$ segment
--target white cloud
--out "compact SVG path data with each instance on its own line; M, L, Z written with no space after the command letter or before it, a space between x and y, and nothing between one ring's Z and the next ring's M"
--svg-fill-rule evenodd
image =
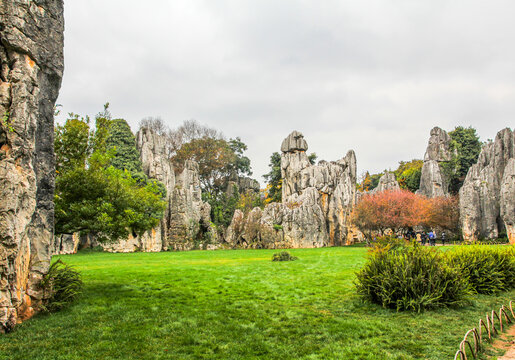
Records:
M396 167L397 161L422 158L431 127L438 125L449 130L458 125L475 126L483 139L493 138L498 130L514 124L515 112L515 24L512 20L515 4L510 1L411 1L405 0L345 1L313 1L183 0L169 1L91 0L67 2L65 8L65 77L58 102L64 105L64 111L95 115L106 101L111 101L114 116L126 118L135 130L140 119L148 115L161 116L172 127L191 117L221 130L231 137L240 136L249 146L248 153L257 177L266 172L270 153L279 150L282 139L295 128L303 132L312 151L328 160L340 158L351 148L356 151L359 169L375 171Z

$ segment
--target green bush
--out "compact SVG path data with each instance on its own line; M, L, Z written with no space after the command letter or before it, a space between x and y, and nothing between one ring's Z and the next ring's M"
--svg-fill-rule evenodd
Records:
M41 284L44 294L44 300L42 310L49 312L57 311L63 308L75 300L82 292L83 282L82 284L81 274L72 267L67 265L59 259L56 262L52 263L47 274L42 279Z
M358 294L365 298L386 308L393 308L397 310L413 310L418 312L424 309L446 306L462 305L468 301L468 296L471 292L467 279L461 275L459 271L447 265L444 255L435 249L415 245L407 247L400 246L394 249L382 248L377 248L369 254L369 258L362 270L357 273L356 286Z
M275 253L272 258L272 261L293 261L298 259L297 257L293 256L288 252L287 251L283 251L279 253Z
M390 236L386 235L384 236L380 236L376 238L375 238L371 241L371 245L376 249L394 250L395 249L407 246L409 243L407 240L398 238L394 236Z
M510 289L515 287L515 247L510 246L469 245L471 246L461 246L446 254L449 265L457 269L462 277L467 278L474 292L481 294L491 294Z

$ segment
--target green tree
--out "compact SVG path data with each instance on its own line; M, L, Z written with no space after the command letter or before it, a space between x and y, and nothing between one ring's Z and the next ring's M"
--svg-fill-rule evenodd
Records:
M399 184L400 188L408 190L412 192L416 192L419 188L420 184L421 172L424 161L415 159L408 162L404 161L399 161L399 166L394 172L395 177Z
M370 175L369 176L369 182L370 180L369 190L373 190L374 189L378 186L380 178L386 173L384 172L379 173Z
M181 170L186 160L193 160L197 162L199 166L199 176L201 183L202 190L212 193L224 191L227 182L232 169L231 165L235 163L236 159L234 152L226 141L221 139L216 139L206 137L199 139L194 139L187 143L183 144L172 159L175 168Z
M312 153L308 155L308 159L311 165L314 165L315 164L318 157L316 154L317 153Z
M145 231L155 227L163 216L166 204L163 200L161 190L154 182L150 182L144 186L140 186L127 170L123 171L111 166L107 168L82 168L78 167L57 177L55 203L56 233L69 233L78 232L93 233L102 241L114 241L128 236L130 232L140 235Z
M250 160L248 157L243 155L243 154L248 148L246 144L242 142L240 138L236 137L235 139L230 139L228 143L229 147L233 152L235 156L232 162L228 164L228 170L238 176L246 175L251 176L252 174Z
M273 202L282 202L282 188L281 165L281 156L278 152L274 152L270 157L269 168L269 172L263 176L267 183L267 187L266 189L267 193L265 201L268 203Z
M58 174L72 169L76 167L85 167L90 150L89 138L90 136L89 117L82 118L75 114L69 113L70 118L66 120L65 125L57 125L54 130L54 144L56 163L56 171Z
M129 171L133 174L142 173L142 166L139 153L136 146L136 140L127 122L123 119L115 119L111 121L109 135L106 140L106 148L109 150L114 148L115 154L111 161L111 165L118 169L123 170L125 169Z
M449 192L452 194L457 194L463 183L470 167L477 162L481 149L482 145L475 129L471 127L466 128L458 125L453 131L449 132L451 139L451 151L454 151L454 155L451 161L442 165L445 175L448 179L449 185Z
M56 178L55 202L55 223L56 233L70 233L78 231L95 234L100 241L113 241L125 237L130 233L139 234L157 225L163 216L166 205L164 198L166 194L164 186L155 180L139 181L129 171L116 168L110 164L117 153L117 146L109 146L110 132L112 128L112 121L106 104L104 111L96 116L96 129L94 133L89 132L89 122L76 116L70 118L64 126L56 127L55 148L58 161L61 170ZM123 158L131 158L122 154L118 148L118 154ZM67 147L72 144L73 150Z
M107 139L108 139L112 123L111 114L109 110L109 103L104 104L104 110L96 115L95 120L95 127L96 129L93 135L90 139L90 145L93 152L102 153L107 153Z

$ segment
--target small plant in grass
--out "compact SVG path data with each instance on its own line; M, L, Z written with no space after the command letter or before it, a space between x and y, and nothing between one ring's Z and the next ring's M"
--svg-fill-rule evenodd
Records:
M420 246L415 244L414 246L398 247L394 249L379 248L369 253L369 257L364 267L357 273L356 288L359 295L368 300L381 305L386 308L392 308L398 310L413 310L419 312L424 309L446 306L453 306L462 305L466 303L471 292L467 279L462 276L458 270L447 265L445 257L442 253L430 248Z
M80 273L72 267L66 264L59 259L56 262L52 263L47 274L43 278L40 285L44 293L44 301L42 306L42 310L49 312L57 311L63 308L75 300L82 292L82 287L83 285Z
M298 257L292 256L289 252L285 251L283 251L279 253L275 253L272 258L272 261L293 261L298 259Z
M502 291L508 290L515 287L515 247L509 246L469 245L471 246L461 246L446 254L450 266L456 268L463 277L467 278L474 292L481 294L493 294Z

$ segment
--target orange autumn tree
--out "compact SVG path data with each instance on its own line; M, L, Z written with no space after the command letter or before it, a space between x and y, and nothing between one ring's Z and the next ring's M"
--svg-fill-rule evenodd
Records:
M436 227L453 232L457 231L459 227L459 200L457 196L453 196L449 197L439 197L428 199L430 206L427 221L424 225L431 228L436 228Z
M456 229L458 221L457 199L453 198L439 198L429 199L423 196L417 195L407 190L387 190L382 192L369 194L365 194L355 207L352 215L353 223L366 235L370 238L373 232L378 232L383 236L386 230L390 229L395 233L405 234L409 229L417 226L432 227L438 227L450 230Z

